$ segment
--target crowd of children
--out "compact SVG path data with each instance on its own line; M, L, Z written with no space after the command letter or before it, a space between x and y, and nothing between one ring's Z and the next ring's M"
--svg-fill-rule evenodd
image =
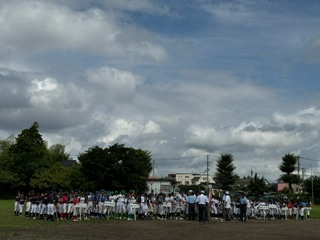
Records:
M153 219L158 219L162 220L173 219L181 220L186 219L193 220L197 219L198 213L198 207L195 203L195 213L196 217L191 219L189 212L191 203L189 199L194 199L200 193L186 192L179 192L168 194L161 193L157 194L151 193L142 193L138 195L133 190L127 193L124 191L116 192L102 190L95 193L87 192L52 192L37 193L30 191L26 196L19 191L15 197L14 208L15 216L23 216L34 219L43 219L47 221L74 220L72 221L87 220L91 218L104 219L123 219L127 220L140 219L148 220ZM298 219L302 220L310 217L311 206L310 202L283 200L279 201L248 198L246 213L246 219ZM218 219L222 221L225 217L224 210L225 212L224 196L219 197L209 194L208 199L207 212L206 216L207 220L213 220ZM231 215L232 219L240 219L240 199L233 195L231 203Z

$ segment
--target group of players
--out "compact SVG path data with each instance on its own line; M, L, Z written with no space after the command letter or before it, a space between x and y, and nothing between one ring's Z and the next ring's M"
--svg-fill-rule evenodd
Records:
M125 191L117 192L110 192L102 190L95 193L87 192L53 192L35 193L31 190L27 196L19 192L15 195L14 210L16 216L23 216L34 219L44 219L48 221L61 220L74 220L72 221L86 220L91 218L106 219L110 218L132 220L137 218L146 220L155 219L165 220L170 219L184 220L182 219L194 220L202 218L202 220L219 219L222 221L227 218L225 196L219 197L210 194L205 196L204 192L195 193L192 191L167 194L162 193L156 194L152 192L148 194L146 193L137 194L133 191L126 193ZM279 202L257 201L249 198L246 205L246 219L265 219L266 217L272 219L288 219L293 218L300 219L309 218L311 207L308 203L285 201ZM229 207L228 211L233 219L240 219L240 202L238 197L234 196ZM201 212L199 204L203 195L206 208L205 215L199 214Z

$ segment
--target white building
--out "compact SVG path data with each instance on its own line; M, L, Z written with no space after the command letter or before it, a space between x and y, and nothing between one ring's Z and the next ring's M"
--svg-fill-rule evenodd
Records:
M149 177L148 181L147 182L148 191L149 193L152 191L156 194L160 193L164 193L168 194L174 192L174 191L176 188L176 182L174 179L170 178L165 178Z
M192 173L177 173L175 174L170 174L169 173L168 178L173 179L176 181L176 185L192 185L209 184L215 184L215 182L211 176L210 176L204 175Z

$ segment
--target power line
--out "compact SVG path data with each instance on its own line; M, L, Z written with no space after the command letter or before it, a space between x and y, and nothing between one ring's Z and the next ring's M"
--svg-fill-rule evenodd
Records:
M304 157L299 156L301 157L299 158L309 161L314 161L319 162L320 160L310 158Z
M196 158L205 157L208 155L201 155L197 156L189 156L183 157L167 158L155 158L155 160L159 160L163 161L170 160L176 160L189 159Z

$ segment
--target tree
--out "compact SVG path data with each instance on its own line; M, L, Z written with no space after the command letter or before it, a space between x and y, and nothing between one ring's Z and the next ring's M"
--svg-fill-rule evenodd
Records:
M267 186L264 177L259 178L257 175L257 173L255 173L254 177L251 178L248 187L249 191L255 195L256 196L262 195L263 193L267 191Z
M13 171L12 171L14 163L13 162L13 158L9 155L9 150L14 143L15 139L13 135L12 135L5 140L0 140L0 195L3 196L7 196L16 192L16 190L19 185L19 178L17 174Z
M34 176L30 181L30 186L36 190L51 190L58 191L60 190L67 191L71 190L71 183L67 170L58 162L57 162L45 169L41 169L40 171L36 172Z
M320 201L320 177L318 176L311 176L311 177L305 180L303 184L305 192L306 191L311 197L312 193L313 193L315 199L318 204Z
M297 169L296 165L298 160L298 157L293 154L289 153L288 154L284 154L286 155L282 157L282 163L279 167L279 169L285 173L281 175L279 179L283 181L289 185L289 190L292 191L292 184L297 183L299 182L299 178L298 175L292 173Z
M146 187L146 183L149 175L152 169L151 156L149 152L144 150L138 149L128 148L121 144L115 144L104 149L97 146L90 148L86 152L79 155L78 158L82 166L82 169L85 176L96 189L121 190L130 190L133 188L138 191L144 191Z
M60 162L61 163L66 160L70 159L70 154L66 153L65 150L65 146L61 144L55 144L51 146L48 151L49 155L49 161L52 163Z
M217 172L215 173L215 177L217 181L221 184L221 188L224 190L229 190L231 189L231 185L235 183L239 178L239 176L234 172L236 168L233 163L234 159L232 154L221 154L218 160L216 165L217 169Z
M28 129L24 129L18 136L15 143L10 146L9 153L13 160L13 164L11 166L11 171L17 174L19 180L20 186L19 186L21 191L27 191L30 187L30 181L34 174L40 170L49 166L47 159L48 159L48 153L46 145L41 135L38 130L39 126L37 122L34 122L32 126Z
M92 192L98 189L94 186L93 182L86 178L81 164L75 164L71 166L67 168L66 168L70 182L71 190L74 190L83 192L91 190Z

